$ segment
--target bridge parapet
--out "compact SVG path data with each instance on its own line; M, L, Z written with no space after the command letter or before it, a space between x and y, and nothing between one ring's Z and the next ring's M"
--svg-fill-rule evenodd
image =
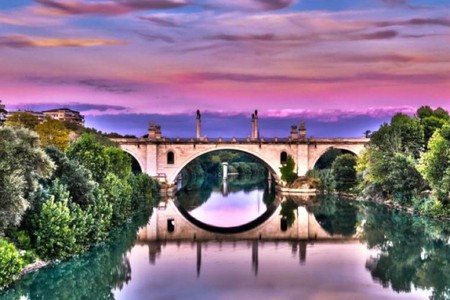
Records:
M120 144L172 144L334 144L366 144L370 141L368 138L308 138L304 140L285 138L261 138L257 139L245 138L208 138L204 137L199 139L195 138L169 138L163 137L159 139L139 138L113 138L111 140Z

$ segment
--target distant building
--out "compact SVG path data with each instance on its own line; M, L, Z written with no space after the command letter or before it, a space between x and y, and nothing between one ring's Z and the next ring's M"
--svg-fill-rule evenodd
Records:
M5 105L3 105L1 99L0 102L0 125L2 125L6 119L7 112L5 108Z
M42 113L44 117L50 117L57 120L71 122L71 123L75 123L80 125L84 125L84 116L79 113L81 112L76 111L66 108L60 108L58 109L54 109L43 111Z

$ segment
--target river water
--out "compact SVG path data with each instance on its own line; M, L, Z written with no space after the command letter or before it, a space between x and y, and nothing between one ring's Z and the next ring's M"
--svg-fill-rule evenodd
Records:
M356 202L330 197L282 197L269 187L270 183L263 178L242 179L237 178L228 180L226 188L220 180L212 179L185 185L175 198L150 211L139 215L112 234L108 242L83 255L27 275L10 289L0 295L0 299L388 299L450 299L450 225L446 223L408 215L369 203ZM300 216L306 215L309 221L308 226L316 230L308 241L281 237L303 233ZM215 235L184 221L174 209L183 210L187 217L223 231ZM264 232L258 238L247 240L240 238L247 233L249 223L256 228L253 232ZM226 234L227 228L241 228L236 233ZM173 232L169 232L170 222L173 226ZM265 214L273 214L267 218L263 218Z

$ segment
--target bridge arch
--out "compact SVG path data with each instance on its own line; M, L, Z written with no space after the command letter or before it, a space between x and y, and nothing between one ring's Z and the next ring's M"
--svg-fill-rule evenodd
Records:
M171 174L167 174L167 180L169 184L174 183L177 177L184 168L191 162L197 158L205 154L217 151L226 150L231 150L243 152L251 155L257 158L262 161L262 162L269 170L274 176L277 181L281 176L279 169L278 161L276 162L272 162L267 159L263 156L248 149L241 147L229 145L225 145L227 146L218 147L207 149L197 152L183 160L182 162L176 163L176 167L177 166Z
M146 172L145 165L141 159L137 154L132 151L124 147L120 147L121 150L130 155L138 162L140 168L142 173L144 173Z
M331 145L328 145L322 149L320 149L310 162L309 169L313 169L321 157L330 150L335 149L340 150L344 150L349 152L353 154L357 157L360 155L359 151L355 149L350 146L344 145L335 146Z

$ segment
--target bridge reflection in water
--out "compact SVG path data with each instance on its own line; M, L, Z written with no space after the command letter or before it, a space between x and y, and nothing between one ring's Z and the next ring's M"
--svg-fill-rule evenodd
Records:
M293 208L294 220L287 221L282 211L283 205L293 200L282 196L277 196L274 202L263 215L251 222L243 225L229 228L211 226L194 219L178 204L176 199L172 198L162 202L154 212L147 225L139 230L136 244L148 246L149 264L155 264L165 245L169 243L176 243L180 245L185 242L196 248L196 266L197 276L200 276L203 249L207 248L209 243L219 243L220 247L223 241L235 243L246 243L247 247L251 251L252 271L256 277L258 273L259 255L259 248L267 242L287 241L291 248L293 256L298 256L299 264L306 264L306 252L308 243L327 242L352 243L359 243L356 233L350 236L339 234L331 234L324 229L317 220L314 214L308 211L305 205L300 205ZM302 204L312 196L306 195L298 199Z

